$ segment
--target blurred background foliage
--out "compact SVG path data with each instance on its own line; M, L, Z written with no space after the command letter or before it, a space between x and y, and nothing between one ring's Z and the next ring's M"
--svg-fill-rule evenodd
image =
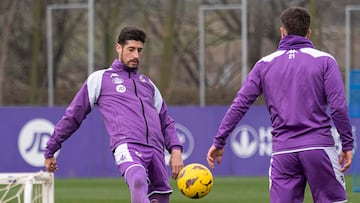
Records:
M240 0L94 0L94 70L107 68L115 58L115 45L119 31L125 26L136 26L145 30L148 36L143 57L140 66L140 72L147 74L157 85L169 105L199 105L199 6L204 5L213 5L242 4ZM0 8L0 106L46 106L48 103L46 11L49 5L59 4L88 3L84 0L1 0ZM248 71L261 57L274 51L277 47L280 38L279 29L280 25L279 18L281 11L289 6L300 6L308 8L313 18L311 39L317 48L328 52L336 58L343 73L345 58L345 5L360 4L360 0L346 0L340 1L324 0L247 0L248 32ZM229 105L241 85L241 42L241 10L222 10L206 11L205 20L205 29L206 105ZM87 52L88 48L88 13L86 9L53 10L52 16L54 80L54 102L56 106L63 106L68 104L88 76ZM354 29L352 36L352 68L360 67L360 56L359 29ZM354 28L359 27L360 12L351 15ZM263 104L261 97L257 103Z

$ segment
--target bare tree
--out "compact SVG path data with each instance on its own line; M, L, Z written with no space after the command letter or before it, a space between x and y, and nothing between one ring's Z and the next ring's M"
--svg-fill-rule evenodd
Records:
M125 18L126 14L125 12L119 12L119 9L123 7L124 2L122 1L116 1L106 0L102 7L99 7L96 13L98 17L103 33L96 33L101 36L102 40L102 46L104 46L103 51L104 49L104 59L105 59L102 64L102 67L104 64L109 65L110 65L114 59L114 52L116 40L115 32L119 27L123 19Z
M32 40L31 64L30 83L30 104L34 105L35 104L37 103L36 100L39 96L37 88L38 86L38 78L39 60L41 41L41 16L42 4L42 0L35 0L34 3L33 14L34 22L34 26Z
M149 36L144 51L144 56L141 62L141 71L146 73L158 84L169 104L197 104L199 83L199 25L198 18L199 6L218 4L238 4L240 0L217 0L183 1L154 0L150 1L134 0L130 3L123 1L102 0L95 2L95 21L94 56L95 68L104 68L110 65L115 55L114 46L117 34L123 26L138 26L144 29ZM45 18L46 6L52 4L65 4L75 2L71 0L15 0L0 2L0 34L0 105L46 104L46 95L47 79ZM344 63L344 9L347 4L359 4L359 0L334 1L328 0L317 1L313 0L281 0L273 1L253 0L248 2L248 71L263 56L275 50L280 39L279 31L281 10L289 6L302 6L308 8L312 15L312 40L317 48L332 51L341 68ZM206 74L207 96L206 101L210 104L228 104L241 84L241 37L241 10L229 10L227 11L207 11L205 19ZM55 105L63 105L69 102L87 75L87 10L53 11L53 37L55 93ZM359 50L358 43L353 43L353 51ZM356 40L356 34L352 34L352 38Z
M178 2L177 0L173 0L172 2L168 4L169 7L167 13L167 22L166 20L165 25L163 28L163 41L162 58L163 60L161 64L160 73L160 84L159 88L166 94L169 87L170 79L169 75L172 75L172 68L174 52L175 25L177 12L177 6Z
M1 38L0 57L0 105L4 104L3 103L3 91L5 72L5 66L7 61L8 55L8 44L10 36L10 34L13 22L15 18L16 12L17 10L18 0L13 0L15 1L11 1L9 11L8 10L9 14L6 17L2 30L1 34Z

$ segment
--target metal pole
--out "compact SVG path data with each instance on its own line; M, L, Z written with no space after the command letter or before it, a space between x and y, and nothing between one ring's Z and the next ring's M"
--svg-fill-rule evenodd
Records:
M54 105L54 88L53 69L53 53L52 46L53 48L52 39L52 19L51 17L52 13L52 9L48 7L47 10L46 18L47 26L47 60L48 68L47 66L48 84L48 106L51 107Z
M24 203L32 203L32 198L33 194L32 196L33 190L33 185L31 181L31 179L30 179L25 182L24 191Z
M88 47L88 75L90 75L94 70L94 0L88 0Z
M205 37L204 30L205 29L204 22L204 8L200 7L199 18L199 27L200 25L199 34L199 84L199 94L200 106L203 107L205 106L205 69L204 65L205 61L204 56L205 47L204 38Z
M346 94L346 98L348 103L349 103L350 95L349 97L350 87L350 83L349 79L350 71L350 54L351 50L350 37L351 30L350 25L351 25L350 20L350 10L347 6L346 8L345 15L345 48L346 46L345 53L345 76Z
M247 0L242 0L242 72L241 70L242 77L241 75L242 80L242 84L243 84L247 75L247 57L248 59L247 53L248 55L247 48L247 27Z

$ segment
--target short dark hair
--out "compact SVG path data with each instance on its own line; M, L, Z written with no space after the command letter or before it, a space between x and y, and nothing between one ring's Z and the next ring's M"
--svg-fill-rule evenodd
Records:
M281 15L281 20L282 26L286 29L287 33L288 34L297 35L305 37L306 36L310 26L311 18L310 14L309 13L305 8L299 7L290 7L283 11Z
M146 36L145 32L135 27L124 27L121 31L118 37L118 41L117 42L122 46L126 44L128 40L131 40L140 41L145 44Z

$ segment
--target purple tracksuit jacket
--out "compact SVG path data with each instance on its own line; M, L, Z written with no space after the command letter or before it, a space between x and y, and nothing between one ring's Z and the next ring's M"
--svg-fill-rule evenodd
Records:
M232 104L224 117L217 133L212 143L218 148L223 148L229 135L233 130L259 95L263 94L267 105L273 129L272 134L273 135L272 144L273 152L302 149L310 147L323 147L334 146L334 140L331 134L331 118L341 138L343 151L351 150L353 147L353 142L352 131L349 119L341 73L335 59L330 55L315 49L311 41L303 37L292 35L288 35L281 40L279 44L278 50L258 61L248 75L246 80L241 88L238 92Z
M151 146L163 153L165 147L170 152L172 147L183 148L177 137L174 120L168 114L167 107L159 91L152 81L144 75L138 73L138 68L129 68L116 59L113 63L110 68L94 72L88 78L67 108L65 114L56 125L53 135L47 143L45 154L45 158L53 157L54 153L61 148L61 144L73 134L79 128L86 115L97 105L102 115L106 129L110 137L110 147L112 151L119 145L123 143L133 143Z

